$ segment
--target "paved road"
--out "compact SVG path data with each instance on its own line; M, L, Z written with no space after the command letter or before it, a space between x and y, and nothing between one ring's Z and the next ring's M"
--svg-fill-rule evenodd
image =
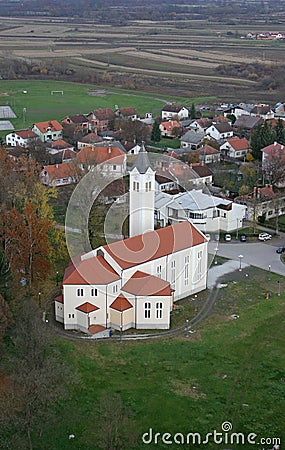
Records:
M265 242L260 241L252 243L248 242L243 243L238 241L233 240L228 243L223 243L209 242L209 251L212 255L216 253L216 248L218 248L217 256L222 256L232 260L240 261L239 255L243 255L242 264L248 264L265 270L269 270L269 265L272 272L285 276L285 265L281 262L280 255L276 253L277 246L285 245L284 238L282 237L274 237L272 240Z

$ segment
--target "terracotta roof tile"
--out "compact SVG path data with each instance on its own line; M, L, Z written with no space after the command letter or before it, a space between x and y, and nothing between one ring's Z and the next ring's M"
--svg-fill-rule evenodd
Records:
M232 138L228 138L227 141L236 151L241 150L249 149L250 148L250 144L248 140L244 138L234 137Z
M161 121L161 126L162 126L168 131L174 130L172 129L174 128L181 128L181 124L178 121L174 120L170 120L162 122Z
M42 133L46 133L48 128L50 128L52 132L57 131L61 131L63 128L61 124L56 120L50 120L52 121L40 122L34 124Z
M135 295L142 296L170 296L174 290L170 287L170 283L155 276L139 271L137 271L125 284L122 288L123 291L128 292Z
M31 130L30 129L27 129L23 130L15 131L14 133L19 136L23 139L33 139L38 138L38 135Z
M114 270L106 261L102 256L98 256L85 260L79 260L75 265L75 266L71 263L66 269L64 275L63 281L63 285L89 285L87 284L95 285L99 285L108 284L115 281L119 281L120 277Z
M128 310L128 309L133 308L133 306L126 298L123 294L120 294L110 306L110 308L114 309L121 312Z
M64 299L62 294L54 298L54 301L56 301L63 304L64 303Z
M103 138L95 133L90 133L86 135L79 139L79 142L90 143L90 144L99 142L103 140Z
M88 330L90 334L96 334L105 330L107 329L104 326L100 325L96 325L92 324L92 326L91 324Z
M74 166L70 163L59 163L61 164L57 164L45 166L42 172L42 175L47 175L43 172L46 172L51 180L65 178L72 177L76 175Z
M89 302L86 302L75 308L76 309L82 312L87 314L97 310L99 309L101 309Z
M93 114L98 120L110 120L114 118L115 116L115 114L111 108L100 108L91 112L88 116L89 119L92 119Z
M133 237L106 245L102 248L124 269L129 268L173 253L178 251L198 245L207 241L203 234L194 225L187 221L183 221L183 222Z
M110 146L87 146L82 148L78 153L76 159L82 163L89 162L87 163L94 162L94 164L98 164L110 161L111 164L115 163L119 164L123 164L125 156L125 154L122 150L117 147Z

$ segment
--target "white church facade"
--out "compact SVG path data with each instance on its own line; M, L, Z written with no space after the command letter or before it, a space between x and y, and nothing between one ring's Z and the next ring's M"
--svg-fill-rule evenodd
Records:
M130 204L129 221L130 237L126 239L102 246L80 257L66 268L64 276L62 294L55 299L55 319L63 323L65 329L74 329L89 332L96 327L103 329L111 328L124 331L130 328L143 329L168 329L170 325L170 314L176 301L205 289L207 284L207 241L203 233L187 220L158 230L154 230L154 212L155 172L151 166L147 153L143 146L130 173Z

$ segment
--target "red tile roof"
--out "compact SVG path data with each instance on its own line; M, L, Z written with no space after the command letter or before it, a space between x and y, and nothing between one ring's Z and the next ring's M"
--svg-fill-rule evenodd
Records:
M274 154L275 153L284 152L285 155L285 146L277 142L274 142L274 143L267 146L261 149L262 152L268 155Z
M31 130L29 129L24 129L26 130L15 131L15 134L19 136L23 139L33 139L38 138L38 135Z
M126 269L179 251L188 248L207 242L203 234L194 225L187 221L183 222L153 231L149 232L123 240L106 245L102 248L124 269Z
M50 120L52 121L40 122L34 124L42 133L46 133L48 132L48 128L50 128L52 132L57 131L61 131L63 128L61 124L56 120Z
M62 294L54 298L54 301L56 301L60 303L64 303L64 299Z
M97 118L96 119L103 121L104 120L110 120L114 118L115 116L115 114L111 108L100 108L91 112L88 116L88 118L92 119L92 115L93 115Z
M93 325L95 324L91 325L90 326L88 330L90 334L95 334L103 331L107 329L104 326L100 325Z
M52 141L50 145L51 148L58 149L60 150L61 149L73 148L73 146L62 139L57 139L59 140Z
M96 143L101 141L104 139L100 136L99 136L95 133L90 133L86 135L79 139L79 142L88 143L93 144L91 143Z
M199 148L198 151L200 155L204 155L218 154L219 152L218 150L211 146L207 144Z
M170 296L174 290L170 287L170 283L155 276L139 271L137 271L125 284L122 288L123 291L128 292L135 295L142 296Z
M50 180L65 178L72 177L76 175L74 166L70 163L62 163L58 164L45 166L42 172L42 175L46 175L45 173L46 171L48 175Z
M110 306L110 308L114 309L121 312L128 310L128 309L133 308L133 306L126 298L123 294L120 294Z
M161 126L162 126L168 131L174 130L172 129L174 128L181 128L181 124L178 121L174 120L171 120L167 121L161 122Z
M97 310L99 309L101 309L89 302L86 302L80 305L81 306L76 307L76 309L82 312L87 314Z
M249 149L250 148L250 144L248 140L244 138L234 137L232 138L228 138L227 141L233 148L236 151Z
M111 164L123 164L125 156L125 154L122 150L117 147L110 146L96 146L92 147L88 146L82 148L78 153L76 158L79 162L84 163L91 163L98 164L110 161Z
M119 110L120 114L127 117L130 116L136 115L136 111L135 108L131 107L126 107L122 108L119 108Z
M180 111L183 107L178 105L168 104L166 104L162 109L162 111L172 112L175 113L179 113Z
M63 285L101 285L108 284L112 282L120 280L120 277L114 270L106 261L102 256L97 256L92 258L84 260L83 261L79 260L75 265L75 266L71 263L66 269L64 275L63 281Z

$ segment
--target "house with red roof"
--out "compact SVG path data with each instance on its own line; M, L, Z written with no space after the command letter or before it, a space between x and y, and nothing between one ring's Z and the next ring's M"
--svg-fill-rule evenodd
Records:
M131 237L106 244L79 256L75 255L64 273L62 294L55 299L55 319L63 323L65 329L76 329L90 334L96 329L113 329L123 331L131 328L140 329L169 329L174 302L205 289L207 281L207 238L188 220L154 231L154 212L155 172L150 163L147 153L143 145L130 172L129 215Z
M111 108L100 108L90 112L87 116L89 123L89 129L91 132L98 133L98 131L104 131L110 129L111 126L114 121L116 116L114 112Z
M49 165L44 167L40 174L40 180L44 185L52 187L52 186L57 187L71 184L77 182L78 180L75 167L71 162L67 162L57 164Z
M32 130L35 134L36 133L42 142L46 142L50 140L57 140L62 138L63 128L61 124L56 120L52 120L50 121L42 122L38 122L33 125Z
M232 138L225 139L227 140L220 146L220 150L222 154L226 156L231 158L238 159L244 158L249 151L250 151L250 144L248 140L246 138L232 137Z
M123 150L116 146L111 143L107 144L102 142L102 145L98 145L86 146L79 151L76 156L76 161L79 165L82 170L90 170L94 167L100 164L100 171L103 175L116 176L124 175L126 170L126 154Z
M182 129L181 124L176 120L167 120L169 121L164 121L160 123L159 127L161 134L161 136L166 137L174 138L177 136L176 132Z
M30 129L26 129L22 130L14 131L6 135L6 139L5 137L7 147L8 146L18 146L26 148L26 147L30 145L30 143L35 141L40 138L37 134Z

